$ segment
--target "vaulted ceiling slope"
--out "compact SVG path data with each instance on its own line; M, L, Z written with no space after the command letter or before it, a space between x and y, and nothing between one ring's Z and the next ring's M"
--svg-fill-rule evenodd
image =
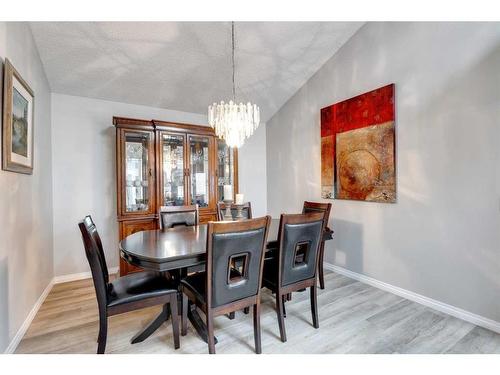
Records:
M30 24L51 88L53 92L177 110L205 114L209 103L231 98L231 22L35 22ZM262 120L266 121L357 31L363 23L349 22L250 22L236 24L236 96L238 101L252 101L260 106Z

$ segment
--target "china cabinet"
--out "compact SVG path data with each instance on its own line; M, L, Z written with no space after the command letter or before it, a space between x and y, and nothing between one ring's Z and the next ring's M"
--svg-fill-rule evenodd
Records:
M117 209L120 240L129 235L139 231L158 228L158 214L160 206L199 205L200 223L205 223L211 220L217 220L217 202L224 200L224 185L233 185L233 201L238 190L237 150L229 148L224 141L215 136L213 129L209 127L153 120L142 120L119 117L113 117L113 123L116 128ZM139 270L120 258L120 276Z

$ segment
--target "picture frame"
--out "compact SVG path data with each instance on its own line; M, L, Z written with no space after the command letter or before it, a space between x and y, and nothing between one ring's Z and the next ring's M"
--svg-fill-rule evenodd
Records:
M8 171L26 174L33 174L34 149L34 108L35 100L34 93L28 84L21 76L8 59L5 58L3 80L3 107L2 130L2 169Z
M395 84L392 83L341 101L321 109L321 195L323 199L335 199L354 200L383 203L397 203L396 161L395 98Z

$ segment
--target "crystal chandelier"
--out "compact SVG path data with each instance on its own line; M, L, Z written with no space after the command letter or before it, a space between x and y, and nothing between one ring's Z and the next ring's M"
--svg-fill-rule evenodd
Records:
M222 100L219 104L215 103L208 106L208 122L211 127L215 129L215 132L218 137L224 139L226 143L229 147L234 147L238 148L242 146L246 138L250 137L260 124L260 111L258 106L249 102L246 104L241 103L237 104L235 98L235 60L234 56L235 52L234 22L233 21L231 26L232 48L232 87L233 99L226 103Z

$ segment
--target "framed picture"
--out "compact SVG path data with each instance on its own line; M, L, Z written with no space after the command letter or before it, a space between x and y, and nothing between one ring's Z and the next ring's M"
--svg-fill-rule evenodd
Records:
M321 109L322 198L357 200L390 203L396 203L395 111L394 84L393 83Z
M12 65L7 58L4 65L3 96L2 151L2 169L14 172L28 174L32 174L33 170L34 116L34 93L28 85Z

